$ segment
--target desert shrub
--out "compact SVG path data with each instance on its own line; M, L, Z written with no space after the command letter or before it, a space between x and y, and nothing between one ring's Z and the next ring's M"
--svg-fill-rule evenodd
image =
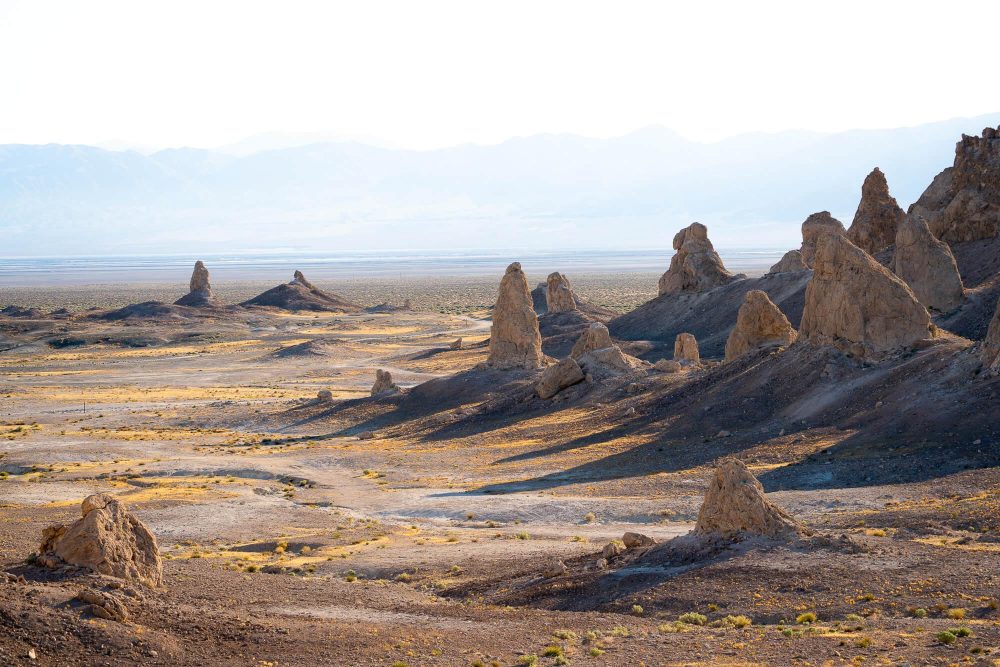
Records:
M916 618L926 618L928 614L927 610L923 608L917 608L912 610L912 615Z
M632 614L637 616L641 616L645 613L642 605L634 604L631 609Z
M589 654L592 657L598 657L604 654L606 652L596 647L594 647L590 649Z
M560 646L556 645L550 645L545 648L541 654L545 657L554 657L563 655L563 650Z
M596 516L593 512L589 512L583 517L584 522L589 523L596 521Z
M752 624L752 620L748 617L743 615L727 615L723 620L724 624L737 628L744 628L749 626Z
M577 636L575 632L568 630L564 630L560 629L553 632L553 636L558 639L565 640L574 640Z
M954 635L959 638L972 636L972 631L968 627L960 626L962 627L949 628L948 631Z
M946 611L945 614L949 619L958 620L963 620L966 616L966 610L963 608L951 608Z
M538 659L537 655L530 654L528 655L524 655L519 658L517 662L518 665L523 665L529 667L535 667L538 663Z
M942 631L936 635L937 642L947 645L949 645L955 642L957 638L954 634L948 631Z
M796 618L796 623L802 625L815 623L818 619L816 614L812 612L804 612L806 613L799 614Z

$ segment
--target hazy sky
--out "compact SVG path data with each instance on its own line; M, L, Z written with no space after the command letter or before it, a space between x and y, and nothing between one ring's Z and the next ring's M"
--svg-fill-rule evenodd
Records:
M995 2L889 2L885 1L783 2L472 1L330 2L28 0L0 2L0 143L95 143L113 140L153 146L217 146L263 132L326 132L407 147L428 148L465 142L494 143L513 136L545 132L573 132L602 138L653 124L663 124L693 138L711 140L747 131L793 129L837 130L864 127L892 127L1000 110L1000 86L995 85Z

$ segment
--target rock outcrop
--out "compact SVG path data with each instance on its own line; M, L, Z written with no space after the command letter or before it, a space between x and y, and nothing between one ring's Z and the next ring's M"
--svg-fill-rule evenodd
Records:
M727 361L734 359L750 351L766 347L788 346L797 339L797 333L781 310L771 301L766 292L759 290L753 290L747 293L745 300L738 313L736 324L727 341L725 355Z
M802 237L801 258L806 267L813 268L817 240L822 236L828 234L834 234L846 237L847 231L839 220L833 218L829 212L821 211L810 215L803 223L801 229Z
M698 344L695 336L689 333L681 333L676 336L674 347L673 359L678 362L683 363L700 363L700 354Z
M371 396L376 396L389 393L395 393L400 391L400 388L394 383L390 372L386 370L376 369L376 379L371 390Z
M983 343L981 354L984 365L989 369L995 371L1000 371L1000 302L998 302L995 314L991 321L986 337Z
M570 354L571 357L578 358L588 352L611 347L615 345L610 336L608 328L603 323L592 323L580 336L574 345Z
M866 253L840 234L825 234L817 242L813 275L806 289L804 309L800 329L800 336L811 341L832 345L845 352L862 358L877 359L894 350L910 347L919 340L933 337L935 331L927 312L907 285Z
M611 339L608 329L604 324L595 322L590 324L577 341L570 352L570 358L575 359L586 373L598 378L630 372L644 366L645 362L624 353Z
M542 363L541 339L537 316L534 310L527 280L519 262L515 262L508 266L505 274L500 283L497 301L493 313L493 320L489 345L488 366L499 369L538 369Z
M87 496L82 503L82 518L67 526L58 523L43 530L43 539L38 554L38 563L54 569L67 565L85 568L97 573L156 587L162 584L162 566L155 537L141 521L126 510L118 500L106 493Z
M728 271L708 238L706 226L696 222L676 233L673 242L673 247L676 252L667 271L661 277L659 283L659 295L685 292L703 292L729 283L738 278Z
M768 273L771 274L794 272L806 270L809 268L803 261L801 251L796 248L785 253L779 261L771 267Z
M453 341L449 345L449 350L459 350L463 349L463 339L464 338L460 337Z
M802 532L801 526L783 510L767 499L762 486L742 462L735 459L726 459L719 464L710 483L700 510L694 533L705 536L719 536L730 539L746 536L760 536L782 539L794 538Z
M584 374L578 362L572 357L567 357L557 363L546 368L536 386L536 394L543 399L550 398L566 388L584 380Z
M918 299L926 308L945 313L957 308L964 301L964 288L955 259L948 245L934 237L927 223L922 219L910 216L901 225L896 236L893 260L893 270L912 290Z
M255 297L240 304L244 307L268 307L294 311L335 312L357 312L361 310L361 306L353 303L336 294L323 291L316 287L305 278L301 271L296 270L293 275L293 279L288 283L279 285Z
M848 231L848 238L856 245L872 255L889 247L895 242L897 232L905 217L905 213L890 194L886 178L877 166L866 178L863 184L861 200L851 226Z
M194 307L210 307L218 305L211 287L209 272L202 261L198 260L195 264L189 284L189 293L176 301L174 305Z
M953 166L941 172L908 211L909 217L924 217L935 237L951 244L1000 236L1000 128L985 128L981 137L963 135L956 147L956 155Z
M553 272L548 276L546 286L546 304L548 313L556 313L573 311L577 309L576 300L570 282L566 276L557 272Z

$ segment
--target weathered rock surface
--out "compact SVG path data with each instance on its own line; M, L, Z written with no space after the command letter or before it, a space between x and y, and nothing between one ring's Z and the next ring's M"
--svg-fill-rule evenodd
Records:
M679 333L675 339L673 359L678 362L700 363L700 354L698 344L696 339L691 333Z
M769 269L769 274L774 274L801 271L809 269L803 261L801 251L796 248L785 253L779 261Z
M928 313L907 285L866 253L839 234L826 234L818 239L812 279L807 287L800 336L815 342L832 345L845 352L862 358L877 359L894 350L910 347L919 340L933 337L935 331Z
M956 155L953 165L941 172L908 211L909 217L923 217L936 237L951 244L1000 236L1000 128L985 128L981 137L963 135L956 147Z
M96 617L121 623L127 623L130 617L127 607L119 598L109 593L91 588L87 588L79 592L74 599L85 604L84 611Z
M375 396L388 393L394 393L400 391L400 388L394 383L390 372L382 369L377 369L375 382L371 390L371 396Z
M326 292L317 288L305 278L301 271L295 270L293 280L288 283L279 285L255 297L240 304L244 307L256 306L261 307L269 307L294 311L336 312L356 312L362 309L359 305L351 302L336 294Z
M788 346L796 340L798 335L787 318L775 304L768 298L767 293L760 290L754 290L747 293L745 300L739 311L736 324L727 341L725 355L726 361L734 359L750 351L765 347Z
M162 566L155 537L141 521L126 510L118 500L108 494L96 494L85 498L82 504L82 518L68 526L56 524L44 529L42 543L39 549L38 563L54 569L67 564L88 569L98 573L156 587L162 584Z
M839 220L833 218L829 212L821 211L810 215L803 223L801 229L802 236L801 259L806 266L812 268L816 249L817 240L822 236L828 234L835 234L847 237L847 231Z
M651 546L657 543L653 538L646 535L634 532L626 532L621 539L622 542L627 549L631 549Z
M676 373L682 371L682 365L677 361L665 359L659 359L654 365L654 369L665 373Z
M889 247L895 242L897 232L905 217L905 213L890 194L886 179L882 171L877 166L866 178L863 184L861 200L851 226L848 231L848 238L856 245L872 255Z
M572 358L577 358L588 352L614 346L607 326L601 323L592 323L588 328L584 330L577 341L574 345L570 354Z
M463 338L459 337L454 341L449 344L449 349L454 350L459 350L463 349Z
M329 403L333 401L333 396L332 391L327 389L323 389L318 391L317 396L317 400L322 403Z
M629 372L647 365L640 360L624 353L612 340L605 324L594 322L581 335L570 352L570 358L577 360L584 372L597 378Z
M659 283L659 295L687 292L704 292L736 280L740 276L735 276L728 271L708 238L706 226L696 222L678 232L673 239L673 247L676 251L667 270L661 277Z
M218 305L210 284L210 276L209 272L202 261L198 260L195 264L190 281L188 294L175 301L175 305L194 307L208 307Z
M542 344L537 317L534 310L527 280L519 262L513 262L507 269L500 283L497 301L494 310L489 347L488 366L500 369L536 369L541 366L543 357L541 348Z
M948 245L934 237L927 223L922 219L910 216L899 228L895 242L896 247L893 257L893 271L911 288L918 299L926 308L943 313L957 308L964 301L964 290L956 261Z
M694 532L701 535L731 538L742 536L762 536L774 538L794 538L802 532L801 526L783 510L767 499L762 486L741 461L734 459L726 459L719 464L706 492L698 517Z
M981 352L984 365L991 370L1000 371L1000 302L998 302L995 314L990 324Z
M546 368L536 386L536 394L543 399L551 398L564 389L584 380L584 374L578 362L572 357L567 357L557 363Z
M577 309L576 300L570 282L566 276L557 272L553 272L548 276L546 286L546 300L547 312L554 313L573 311Z

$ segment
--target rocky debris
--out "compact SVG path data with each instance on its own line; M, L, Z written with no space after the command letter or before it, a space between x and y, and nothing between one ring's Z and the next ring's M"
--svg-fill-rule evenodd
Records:
M834 234L846 237L847 231L839 220L833 218L829 212L821 211L810 215L803 223L801 229L802 236L801 257L804 264L809 268L813 267L817 241L822 236L828 234Z
M369 430L358 432L356 436L358 440L371 440L376 438L376 434Z
M463 349L463 338L459 337L454 341L449 344L449 350L459 350Z
M895 249L893 257L893 270L912 290L918 299L925 307L942 313L949 312L961 305L964 299L964 288L955 259L948 245L934 237L927 223L922 219L911 216L900 226L895 241Z
M689 333L679 333L675 340L673 356L674 361L682 363L686 362L695 364L700 363L700 356L698 344L695 336Z
M205 307L216 306L217 302L213 293L210 282L210 276L209 272L202 261L199 260L195 263L189 285L189 293L176 301L174 305L193 307Z
M536 385L536 394L544 400L552 397L562 390L584 380L584 374L577 361L572 357L568 357L548 367L544 370L540 379Z
M121 623L128 623L130 616L126 606L120 599L107 592L101 591L91 588L86 588L78 593L74 599L87 605L83 610L96 617Z
M338 295L326 292L317 288L305 278L301 271L295 270L293 280L288 283L279 285L255 297L240 304L244 307L269 307L293 311L334 312L357 312L361 310L360 306L349 301Z
M534 310L527 280L519 262L515 262L508 266L505 274L500 283L497 301L494 309L487 364L496 369L536 369L541 366L543 357L541 348L542 344L537 317Z
M643 534L632 532L625 532L621 540L621 541L627 549L631 549L651 546L657 543L654 539Z
M869 359L877 359L892 351L910 347L919 340L933 337L936 331L925 308L919 302L908 286L869 255L839 234L827 234L820 237L817 243L813 275L806 290L805 303L799 336L819 343L831 345L851 355Z
M771 301L766 292L759 290L752 290L746 294L745 300L738 313L736 324L727 341L725 355L727 361L734 359L750 351L766 347L779 346L788 346L797 339L797 333L781 310Z
M661 359L654 364L654 369L666 373L676 373L681 371L683 367L679 362L673 360Z
M798 536L803 528L786 512L767 499L761 484L741 461L729 458L720 462L708 487L698 517L694 533L703 536L720 536L731 539L742 536L753 535L775 538L790 538Z
M548 276L546 286L546 300L547 312L552 313L567 312L577 310L576 300L570 282L566 276L557 272L553 272Z
M728 271L708 238L706 226L696 222L678 232L673 239L673 247L676 252L667 271L661 277L659 283L659 295L687 292L703 292L731 282L739 278Z
M331 403L333 400L333 395L332 391L327 389L323 389L318 391L317 400L322 403Z
M568 568L562 560L556 559L551 562L543 571L542 576L545 578L552 578L564 575L568 572Z
M803 262L801 250L794 249L785 253L779 261L769 269L769 275L773 274L793 272L807 270L809 267Z
M371 390L371 396L376 396L391 393L399 392L400 388L394 383L390 372L386 370L377 369L375 382Z
M89 569L97 573L140 583L150 587L162 585L162 566L155 537L141 521L126 510L118 500L108 494L97 494L86 497L82 504L82 518L68 526L56 524L44 529L42 543L39 549L38 563L53 569L68 565Z
M909 217L924 217L935 237L950 244L992 238L1000 236L1000 128L985 128L981 137L963 135L956 147L956 155L953 165L941 172L908 211Z
M848 238L856 245L872 255L887 248L895 243L897 232L906 215L889 192L887 181L882 171L877 166L866 178L863 184L861 200L851 226L848 231Z
M1000 371L1000 302L998 302L996 311L993 318L990 323L987 335L983 343L981 354L984 365L991 370L996 371Z
M608 543L602 550L602 556L606 561L610 561L622 555L625 551L625 546L620 540L614 540Z

